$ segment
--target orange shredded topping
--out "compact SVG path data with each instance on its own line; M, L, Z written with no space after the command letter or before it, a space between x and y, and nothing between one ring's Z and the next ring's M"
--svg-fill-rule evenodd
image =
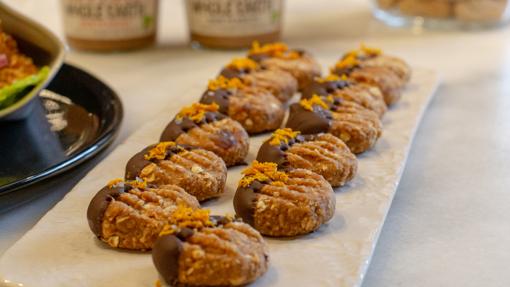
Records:
M213 222L210 219L210 211L207 209L194 209L181 205L179 205L176 210L172 213L170 221L171 223L164 226L163 230L159 234L160 236L164 235L173 234L179 230L183 228L188 228L198 230L206 227L210 227L214 226Z
M328 95L326 98L326 100L330 103L334 103L334 96L332 95Z
M276 146L281 144L281 142L283 142L288 145L289 140L296 138L300 133L299 131L293 131L292 129L288 128L285 128L281 129L277 129L272 135L268 144Z
M347 55L347 56L340 60L335 64L335 68L338 69L342 69L351 68L356 66L359 65L359 62L355 56L351 55Z
M288 175L284 172L277 170L277 163L265 162L262 163L255 160L251 165L251 166L245 169L241 173L245 176L239 181L239 186L244 187L248 187L252 182L256 180L262 182L269 182L269 184L276 186L284 186L288 179Z
M208 85L208 89L210 90L225 89L239 89L245 86L242 81L238 78L235 78L229 79L223 76L220 76L215 79L209 81Z
M227 66L227 67L232 68L239 69L237 70L246 69L254 70L258 69L259 65L254 61L248 58L244 57L245 58L234 58Z
M299 102L302 107L310 111L313 111L313 106L317 105L320 106L325 109L329 109L329 106L325 103L321 97L315 94L310 98L308 99L303 99Z
M375 57L380 55L383 53L381 49L372 47L369 47L362 43L359 49L353 50L348 52L345 57L351 56L356 58L361 57Z
M122 178L117 178L115 179L114 179L108 182L107 185L110 189L111 188L115 187L124 182Z
M161 142L151 149L150 149L148 153L143 156L147 160L155 159L162 160L166 158L167 150L169 147L173 147L176 146L176 143L171 141L166 141L168 142Z
M180 120L185 117L187 117L191 120L197 123L201 122L204 118L207 112L216 112L220 109L217 103L208 104L194 103L190 106L185 107L177 114L176 119Z
M131 186L135 188L141 189L145 189L147 186L147 184L145 180L141 180L137 179L138 180L126 181L125 183L130 185Z
M266 44L261 46L258 41L253 42L251 50L249 52L250 55L257 54L266 54L272 57L275 57L287 59L296 59L300 58L299 52L289 50L288 46L286 44L279 42Z
M326 77L319 77L315 78L316 82L321 83L337 81L341 80L341 77L337 76L339 75L331 74L330 74Z
M155 281L155 287L162 287L162 285L159 279Z

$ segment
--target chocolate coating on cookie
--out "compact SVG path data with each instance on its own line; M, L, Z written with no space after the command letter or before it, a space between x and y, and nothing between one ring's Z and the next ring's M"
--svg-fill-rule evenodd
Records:
M247 68L243 69L239 69L232 67L226 67L221 70L220 75L225 77L226 78L230 79L235 78L239 78L245 75L249 74L254 70Z
M253 181L249 186L245 187L239 187L236 192L234 198L234 208L237 215L246 223L253 226L254 225L254 221L255 205L257 197L257 193L261 190L264 184L257 181Z
M94 234L98 237L102 237L102 225L104 214L107 208L111 201L118 197L120 194L124 192L124 187L120 185L118 186L112 186L114 187L107 186L103 188L94 196L89 205L87 211L87 217L89 226Z
M135 154L126 164L125 177L128 180L134 180L146 166L150 164L152 162L149 160L145 159L145 156L149 150L155 146L156 145L152 145Z
M141 151L136 154L130 159L126 165L125 174L125 180L135 180L144 168L151 163L157 162L159 160L147 160L145 157L150 150L156 146L156 143L145 148ZM165 159L169 159L172 155L176 154L183 149L188 150L188 151L194 149L194 147L188 145L176 144L175 146L171 146L167 147Z
M350 86L350 82L343 80L325 81L321 82L314 80L303 90L301 98L306 99L310 98L314 95L327 96L347 87Z
M314 134L326 132L329 130L331 124L332 116L331 112L318 106L314 106L312 111L308 110L303 107L298 103L290 105L290 110L289 117L285 126L292 129L292 130L299 131L303 134Z
M256 160L260 162L272 162L277 164L279 169L286 169L289 164L285 153L290 147L296 143L301 143L305 141L311 141L316 137L313 135L297 135L296 138L288 140L288 143L282 142L278 145L274 145L270 144L270 140L265 141L261 146L258 152Z
M165 235L158 238L153 248L152 254L153 262L156 268L167 284L173 285L178 280L179 264L179 258L182 252L183 247L182 241L175 235Z
M199 123L197 123L187 117L180 119L174 118L166 127L163 132L161 136L160 141L175 141L181 134L185 133L190 130L203 124L210 123L216 121L223 120L226 116L218 112L207 112L203 120Z
M216 90L208 90L204 92L200 100L200 103L209 104L215 103L218 104L219 108L219 112L223 114L228 114L229 100L230 96L232 96L232 92L226 89L218 89Z

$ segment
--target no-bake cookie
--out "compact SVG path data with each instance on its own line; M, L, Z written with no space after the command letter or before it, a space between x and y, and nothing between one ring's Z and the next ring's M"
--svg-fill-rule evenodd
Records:
M208 216L208 211L200 210L198 211L188 211L188 224L183 224L179 226L169 226L162 232L162 236L157 241L152 252L153 262L164 283L170 286L243 286L254 281L267 271L269 260L267 247L260 234L247 224L235 221L228 217L214 216ZM189 224L199 220L201 224Z
M251 166L247 168L241 173L245 176L240 180L234 199L234 207L237 215L264 235L283 237L306 234L314 231L333 217L336 203L332 187L322 176L306 169L291 169L287 171L278 171L276 163L265 162L261 163L254 161Z
M238 78L229 79L220 75L219 77L209 82L208 89L204 92L200 101L201 103L210 104L214 103L218 104L220 112L239 122L249 134L255 134L267 131L271 131L280 127L284 118L285 112L283 104L267 90L263 88L251 87L247 86Z
M320 76L321 72L321 68L317 61L307 52L303 50L291 49L286 45L282 43L273 43L260 46L257 42L253 46L248 55L249 58L259 63L263 67L273 69L280 69L290 73L297 79L299 88L301 90L315 77Z
M138 153L129 160L126 166L125 178L128 180L134 180L139 178L150 184L160 185L171 184L179 186L195 197L200 201L216 197L222 194L224 190L227 174L227 170L225 164L222 159L212 152L199 148L177 144L174 142L162 142L150 146Z
M366 108L375 112L381 117L386 113L387 107L385 103L384 98L380 90L375 86L350 80L344 75L341 77L333 74L326 77L320 78L316 78L306 87L302 93L302 99L310 99L313 95L326 96L331 95L334 97L349 101L355 102Z
M173 141L179 144L199 147L213 152L224 160L227 167L243 163L248 152L249 144L249 140L248 135L240 123L219 112L219 107L216 103L206 104L195 103L190 106L183 108L167 126L161 136L160 141Z
M224 67L220 73L220 75L230 79L234 78L238 78L246 85L265 89L269 91L282 102L286 102L297 92L298 84L295 78L289 73L283 70L263 67L256 62L248 58L234 58L229 64Z
M357 160L355 156L348 148L343 141L330 134L325 133L310 135L303 135L286 127L285 129L276 130L269 139L264 142L260 148L257 157L258 162L273 162L277 164L279 169L300 168L307 169L321 175L334 187L341 186L353 178L357 170Z
M181 205L193 209L199 208L199 204L196 198L180 187L173 185L154 186L138 181L123 181L119 179L112 181L95 195L88 206L87 215L89 225L91 230L98 238L112 247L137 250L150 250L163 228L171 222L173 214Z
M378 115L374 112L365 108L354 102L337 99L332 96L322 97L315 95L308 99L304 99L297 103L291 105L288 120L285 126L293 130L299 131L303 134L329 133L343 140L353 153L361 153L373 147L380 136L382 132L382 125Z
M360 63L361 66L366 67L384 67L390 70L398 76L402 80L403 84L407 83L410 80L412 72L410 67L405 61L400 58L393 56L385 54L381 49L361 45L360 48L351 51L347 53L343 58L352 57L356 58Z
M410 70L408 71L404 68L406 64L400 61L393 61L392 58L377 56L373 58L367 58L359 57L352 53L349 53L337 62L330 72L340 76L345 75L350 79L362 83L373 85L379 88L383 95L386 103L389 106L397 102L401 98L402 89L407 82L410 75ZM374 55L378 53L378 50L370 50ZM396 72L397 69L401 72Z

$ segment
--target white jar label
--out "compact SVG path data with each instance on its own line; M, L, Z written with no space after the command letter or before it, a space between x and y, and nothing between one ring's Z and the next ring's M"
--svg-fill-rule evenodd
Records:
M65 31L68 36L80 39L93 40L120 40L138 38L150 35L155 32L157 19L157 10L158 0L61 0L62 6L63 23Z
M205 36L228 37L249 36L265 34L275 32L279 30L281 25L283 5L283 0L185 0L186 4L189 28L192 33Z

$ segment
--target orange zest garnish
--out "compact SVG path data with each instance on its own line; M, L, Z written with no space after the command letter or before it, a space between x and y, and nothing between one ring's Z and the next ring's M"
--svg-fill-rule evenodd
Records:
M122 178L118 178L111 180L107 183L107 187L111 188L119 186L119 185L124 183L124 182Z
M210 211L207 209L194 209L181 205L179 205L175 211L171 215L170 221L171 223L164 226L162 231L160 232L160 236L164 235L173 234L179 230L183 228L188 228L196 230L199 230L206 227L210 227L214 226L213 222L210 219Z
M355 66L359 65L359 61L357 59L354 55L347 55L347 56L340 60L335 64L335 68L338 69L346 69L355 67Z
M242 81L238 78L235 78L229 79L223 76L220 76L215 79L209 81L208 85L208 89L210 90L227 89L239 89L244 87L245 86Z
M276 146L279 145L283 142L288 145L289 140L294 139L301 133L298 131L293 131L292 129L288 128L285 128L281 129L277 129L272 135L268 144Z
M302 99L299 103L302 107L306 109L306 110L313 111L313 107L317 105L325 109L329 109L329 106L325 103L321 97L315 94L310 98L308 99Z
M156 159L161 160L165 159L167 155L167 151L169 147L173 147L176 146L176 143L171 141L167 141L165 142L161 142L159 143L151 149L144 156L145 159L148 160Z
M334 74L330 74L326 77L319 77L315 78L315 81L319 83L321 83L337 81L342 80L340 79L342 78L337 75Z
M270 184L276 186L284 186L288 179L288 175L284 172L278 171L276 163L266 162L261 163L255 160L251 165L251 166L245 169L241 172L244 177L239 181L239 186L243 187L247 187L254 181L258 181Z
M359 49L353 50L348 52L344 57L345 58L351 56L356 58L371 57L375 57L380 55L383 54L382 50L378 48L370 47L369 47L362 43Z
M204 118L207 112L216 112L220 109L217 103L208 104L194 103L190 106L185 107L177 114L176 119L181 120L186 117L193 121L197 123L200 123Z
M240 70L245 69L255 70L259 68L259 65L254 61L248 58L234 58L227 66L227 67L236 69Z
M288 59L295 59L300 58L300 54L296 51L290 50L286 44L279 42L266 44L261 46L258 41L253 42L251 50L249 52L250 55L257 54L265 54L274 57Z
M133 187L134 188L143 189L147 188L147 182L145 180L141 180L137 179L138 180L126 181L125 183Z

